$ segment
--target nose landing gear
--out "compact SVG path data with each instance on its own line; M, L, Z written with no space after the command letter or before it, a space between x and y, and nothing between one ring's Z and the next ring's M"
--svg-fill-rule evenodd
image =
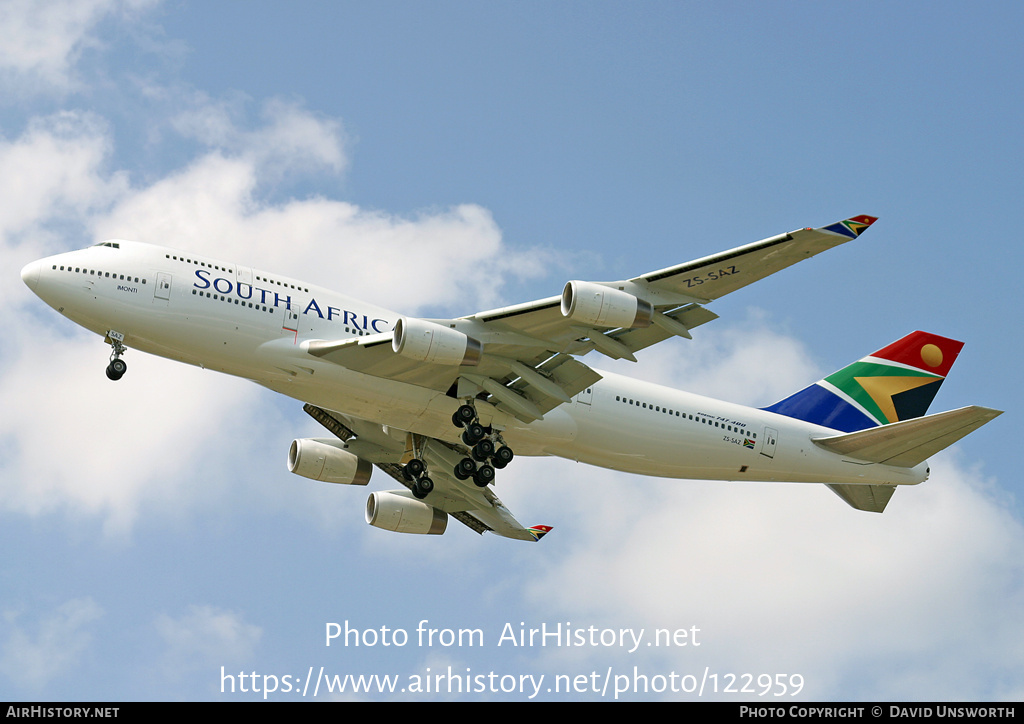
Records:
M127 369L127 364L119 358L126 352L126 348L123 344L124 335L114 331L107 332L107 338L112 347L112 351L109 363L105 370L107 378L113 381L121 380Z

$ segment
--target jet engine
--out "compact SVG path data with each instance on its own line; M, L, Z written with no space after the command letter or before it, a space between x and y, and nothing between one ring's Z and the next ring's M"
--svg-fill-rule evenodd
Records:
M392 346L395 353L418 361L446 365L476 366L479 362L483 348L482 343L457 330L421 319L405 317L397 322L393 335Z
M643 328L651 325L654 311L651 304L624 291L589 282L571 281L564 286L561 299L561 311L564 316L585 324L602 327Z
M419 500L409 497L407 491L372 492L367 500L365 516L367 523L373 526L394 532L418 534L440 535L445 532L448 518L448 514Z
M366 485L369 481L372 470L372 464L341 448L342 442L318 439L295 439L291 444L288 457L288 468L290 472L315 480L332 483L356 485Z

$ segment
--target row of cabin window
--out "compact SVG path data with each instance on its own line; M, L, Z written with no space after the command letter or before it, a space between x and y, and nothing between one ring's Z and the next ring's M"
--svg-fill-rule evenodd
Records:
M247 302L236 298L229 298L225 296L216 294L212 294L209 292L204 292L193 289L191 294L196 295L201 297L205 295L208 298L217 299L231 303L232 301L237 305L245 306L266 312L275 313L273 308Z
M85 269L77 267L73 268L69 266L65 268L62 264L58 270L79 273L87 273L91 275L96 275L103 277L132 282L132 276L126 278L124 274L119 275L115 272L113 275L109 272L105 272L94 270ZM134 277L134 283L140 283L140 278ZM141 284L146 284L146 279L142 277ZM58 269L57 265L52 265L53 271Z
M720 427L729 431L746 434L752 438L756 438L756 432L709 420L707 418L695 417L691 414L657 406L616 395L616 400L624 403L642 407L642 408L664 413L710 425L713 423L715 427Z
M228 274L233 274L232 270L218 266L220 265L211 264L201 261L169 254L165 254L165 258L201 266L212 268L219 271L222 271ZM257 281L261 281L285 287L287 287L308 293L308 289L295 286L294 284L290 284L284 283L258 276L256 276Z
M209 298L232 302L232 298L193 289L191 294ZM239 300L234 298L234 303L238 304L266 312L274 313L274 308L268 307ZM345 327L345 332L355 335L362 336L366 334L364 331L353 328Z
M200 266L210 268L230 274L233 273L230 269L224 268L217 265L174 255L169 254L165 254L165 258Z

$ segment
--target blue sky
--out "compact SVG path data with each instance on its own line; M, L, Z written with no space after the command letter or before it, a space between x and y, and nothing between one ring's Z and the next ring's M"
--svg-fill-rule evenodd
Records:
M1020 356L1020 251L1013 214L1021 208L1021 8L1013 4L899 3L275 3L106 0L14 3L0 6L0 238L9 334L0 351L0 537L0 699L253 699L260 694L222 694L220 672L299 677L312 668L340 674L423 675L427 670L555 677L559 674L800 674L806 683L798 700L1021 699L1024 623L1022 488L1012 457L1022 398L1017 378L1002 367ZM108 237L135 238L274 269L412 314L456 315L557 294L567 279L621 279L804 226L818 226L864 212L881 218L862 238L714 303L719 319L693 336L646 351L637 365L593 365L748 404L764 405L918 328L967 342L933 409L982 404L1008 412L933 460L931 481L896 493L882 517L855 512L822 486L730 484L646 479L547 459L516 459L497 491L522 522L556 526L539 546L476 535L454 524L440 539L394 535L364 525L365 491L313 483L287 473L284 460L291 438L321 434L297 403L238 380L129 352L130 373L115 387L102 375L109 348L44 306L16 277L24 262ZM701 629L699 648L498 647L502 628L561 624L575 627ZM325 647L326 623L414 631L423 618L434 628L483 630L484 646ZM515 693L317 695L317 699L526 699ZM611 695L544 692L537 698L606 699ZM629 698L686 699L691 695L650 692ZM704 698L766 698L722 693Z

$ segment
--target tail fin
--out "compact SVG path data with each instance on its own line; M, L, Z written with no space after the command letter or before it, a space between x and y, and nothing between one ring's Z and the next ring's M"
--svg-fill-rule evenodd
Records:
M920 331L916 331L775 404L762 409L845 432L851 432L923 416L963 346L962 342Z

